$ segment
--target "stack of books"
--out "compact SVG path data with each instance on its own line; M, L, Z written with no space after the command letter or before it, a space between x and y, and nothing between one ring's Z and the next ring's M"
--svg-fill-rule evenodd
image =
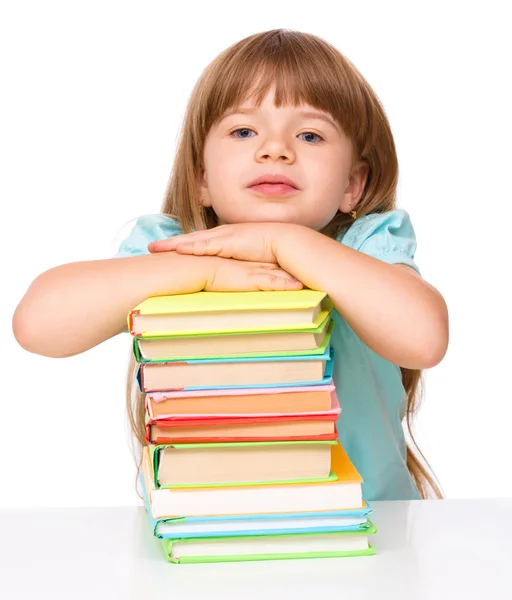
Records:
M153 532L160 541L170 562L181 563L368 555L376 553L367 538L377 530L369 518L372 510L362 498L362 479L339 442L336 424L341 410L332 377L334 354L330 343L333 330L332 305L325 293L309 290L278 292L205 292L148 298L127 315L137 365L137 381L141 392L145 394L147 445L143 447L141 482L146 508Z

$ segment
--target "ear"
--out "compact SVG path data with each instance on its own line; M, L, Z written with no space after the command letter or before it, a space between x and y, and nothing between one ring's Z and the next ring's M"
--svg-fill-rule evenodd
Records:
M355 209L363 194L369 173L369 164L365 161L360 161L352 170L348 183L343 195L339 208L340 211L347 213Z
M207 181L207 175L205 171L201 171L198 182L198 186L200 197L200 202L203 207L211 207L211 202L209 194L208 186Z

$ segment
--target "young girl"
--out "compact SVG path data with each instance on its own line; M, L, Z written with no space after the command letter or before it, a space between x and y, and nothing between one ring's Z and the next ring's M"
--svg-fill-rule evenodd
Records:
M402 423L410 430L412 417L418 407L421 369L433 367L442 360L448 344L448 316L445 302L437 290L423 280L413 258L417 244L408 213L395 207L398 166L394 142L386 115L375 93L354 66L331 45L312 35L288 30L273 30L248 37L225 50L206 69L193 90L161 215L141 217L114 259L66 264L43 273L32 283L16 310L12 324L17 341L28 351L58 358L78 354L125 330L128 311L149 296L207 291L299 289L303 286L327 292L335 306L332 341L336 354L334 380L343 410L338 425L340 440L364 479L363 494L368 501L443 497L420 451L407 445ZM136 365L132 357L128 375L128 408L134 435L144 445L144 399L133 379Z

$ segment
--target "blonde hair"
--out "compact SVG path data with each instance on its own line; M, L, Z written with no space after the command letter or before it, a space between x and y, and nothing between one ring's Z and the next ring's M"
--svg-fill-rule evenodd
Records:
M369 166L369 174L363 195L357 207L358 216L393 210L396 206L396 190L398 178L398 164L394 141L385 112L376 94L351 62L329 43L311 34L281 29L277 29L250 36L229 47L210 63L194 87L186 110L176 155L161 211L179 222L185 233L199 229L212 228L218 224L212 207L203 207L200 201L199 181L203 165L203 152L206 137L210 129L226 111L252 98L258 107L269 90L275 85L275 107L306 103L333 116L353 142L354 162L365 161ZM412 431L412 421L421 403L422 371L401 368L402 380L407 397L405 421L411 441L406 452L407 467L423 498L443 496L428 463L416 444ZM129 419L135 438L141 445L145 445L145 399L135 383L136 364L132 354L127 379L127 403ZM348 228L353 220L345 213L339 212L323 232L332 237ZM140 473L141 456L139 451L138 468Z

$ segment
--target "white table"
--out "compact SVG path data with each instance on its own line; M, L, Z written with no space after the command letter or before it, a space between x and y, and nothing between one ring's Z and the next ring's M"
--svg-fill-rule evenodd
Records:
M368 557L199 565L174 565L167 562L158 543L152 536L142 507L124 508L80 508L0 511L0 598L7 600L26 599L86 599L91 600L150 599L188 600L198 598L279 600L285 598L316 600L400 599L415 600L465 599L512 598L512 499L375 502L373 519L379 532L371 538L378 554Z

